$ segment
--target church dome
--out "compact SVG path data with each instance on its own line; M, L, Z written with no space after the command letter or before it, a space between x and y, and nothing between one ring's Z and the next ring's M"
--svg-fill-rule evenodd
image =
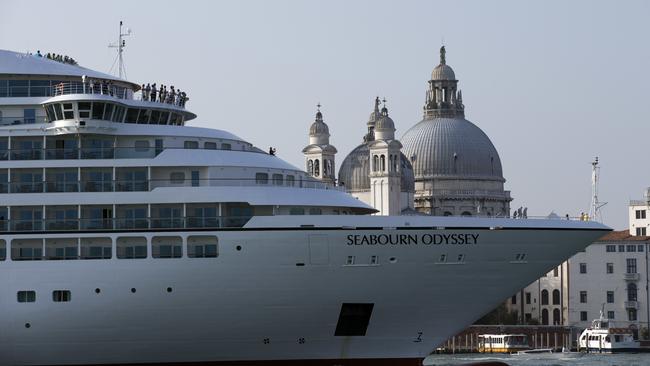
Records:
M383 107L381 117L377 120L375 126L375 130L395 130L395 126L394 122L388 115L387 108Z
M316 115L316 119L315 120L310 127L309 132L310 136L324 135L328 135L329 137L329 129L326 123L323 122L322 114L319 110Z
M452 80L450 81L456 80L455 74L452 68L449 66L445 64L440 64L434 68L431 74L431 80Z
M401 139L403 146L402 152L410 159L415 177L419 179L446 176L495 179L504 182L501 162L497 151L487 135L478 127L464 118L435 118L423 120L408 130Z
M341 164L338 177L339 184L343 184L347 191L351 192L366 191L370 191L370 154L368 144L361 144L348 154ZM401 158L400 167L402 171L400 184L402 192L414 192L414 176L412 167L405 154L400 154Z

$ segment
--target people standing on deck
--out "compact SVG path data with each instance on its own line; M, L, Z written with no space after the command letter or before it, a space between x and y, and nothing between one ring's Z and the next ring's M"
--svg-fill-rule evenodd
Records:
M161 84L161 85L159 89L158 102L162 102L163 98L164 84Z
M155 102L156 100L156 94L157 92L156 87L156 83L153 83L151 87L150 98L151 101Z
M150 84L149 83L146 85L145 92L145 100L150 100L151 88Z
M146 97L145 88L145 84L142 84L141 89L141 100L145 101L147 100Z

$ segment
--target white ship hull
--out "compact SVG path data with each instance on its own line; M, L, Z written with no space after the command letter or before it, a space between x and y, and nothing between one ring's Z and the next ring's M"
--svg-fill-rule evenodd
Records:
M253 218L243 229L204 232L219 236L219 257L213 258L144 259L122 260L9 261L0 266L0 309L0 365L30 365L223 362L228 365L235 361L292 360L327 360L323 364L347 364L369 359L401 359L406 363L424 359L434 347L472 322L519 289L604 234L607 228L599 224L565 221L338 216ZM366 303L374 305L365 336L334 336L343 303ZM440 243L430 235L462 234L467 244ZM25 289L35 290L38 297L35 303L17 303L16 292ZM71 290L70 302L51 302L54 289ZM193 234L186 232L142 232L141 236ZM299 227L300 221L311 220L314 227ZM390 234L374 243L371 235ZM48 237L67 237L71 234L42 234ZM19 234L2 236L8 242ZM112 232L101 236L132 235ZM447 262L440 263L441 254L446 254ZM519 253L525 253L525 260L517 260ZM80 237L98 235L84 232ZM370 264L374 255L378 264Z

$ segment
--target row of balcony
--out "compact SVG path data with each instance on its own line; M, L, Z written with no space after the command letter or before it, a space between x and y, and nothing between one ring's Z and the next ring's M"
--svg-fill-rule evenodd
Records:
M20 182L0 182L0 193L54 193L77 192L145 192L164 187L226 187L230 186L245 187L265 185L275 187L285 187L334 190L343 190L343 188L315 180L296 180L293 175L284 176L279 173L270 178L264 173L260 173L266 175L248 179L233 178L199 179L181 179L177 180L167 179L140 179L118 180L75 180Z
M0 231L30 232L33 231L55 231L59 232L85 230L131 230L164 229L223 228L231 228L242 227L252 216L205 216L195 217L189 216L187 217L161 217L153 218L149 217L133 218L108 218L86 219L22 219L0 220Z

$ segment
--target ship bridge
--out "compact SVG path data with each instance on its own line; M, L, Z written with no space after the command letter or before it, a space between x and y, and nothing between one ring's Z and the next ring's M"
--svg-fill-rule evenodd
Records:
M187 121L197 117L184 108L186 97L182 101L171 96L162 100L151 101L138 84L107 74L82 67L75 63L62 62L42 55L36 55L5 50L0 50L0 97L6 109L4 115L0 110L0 126L66 121L88 122L93 120L123 123L167 125L183 125ZM18 112L23 112L25 105L41 104L46 112L44 117L31 108L20 117Z

